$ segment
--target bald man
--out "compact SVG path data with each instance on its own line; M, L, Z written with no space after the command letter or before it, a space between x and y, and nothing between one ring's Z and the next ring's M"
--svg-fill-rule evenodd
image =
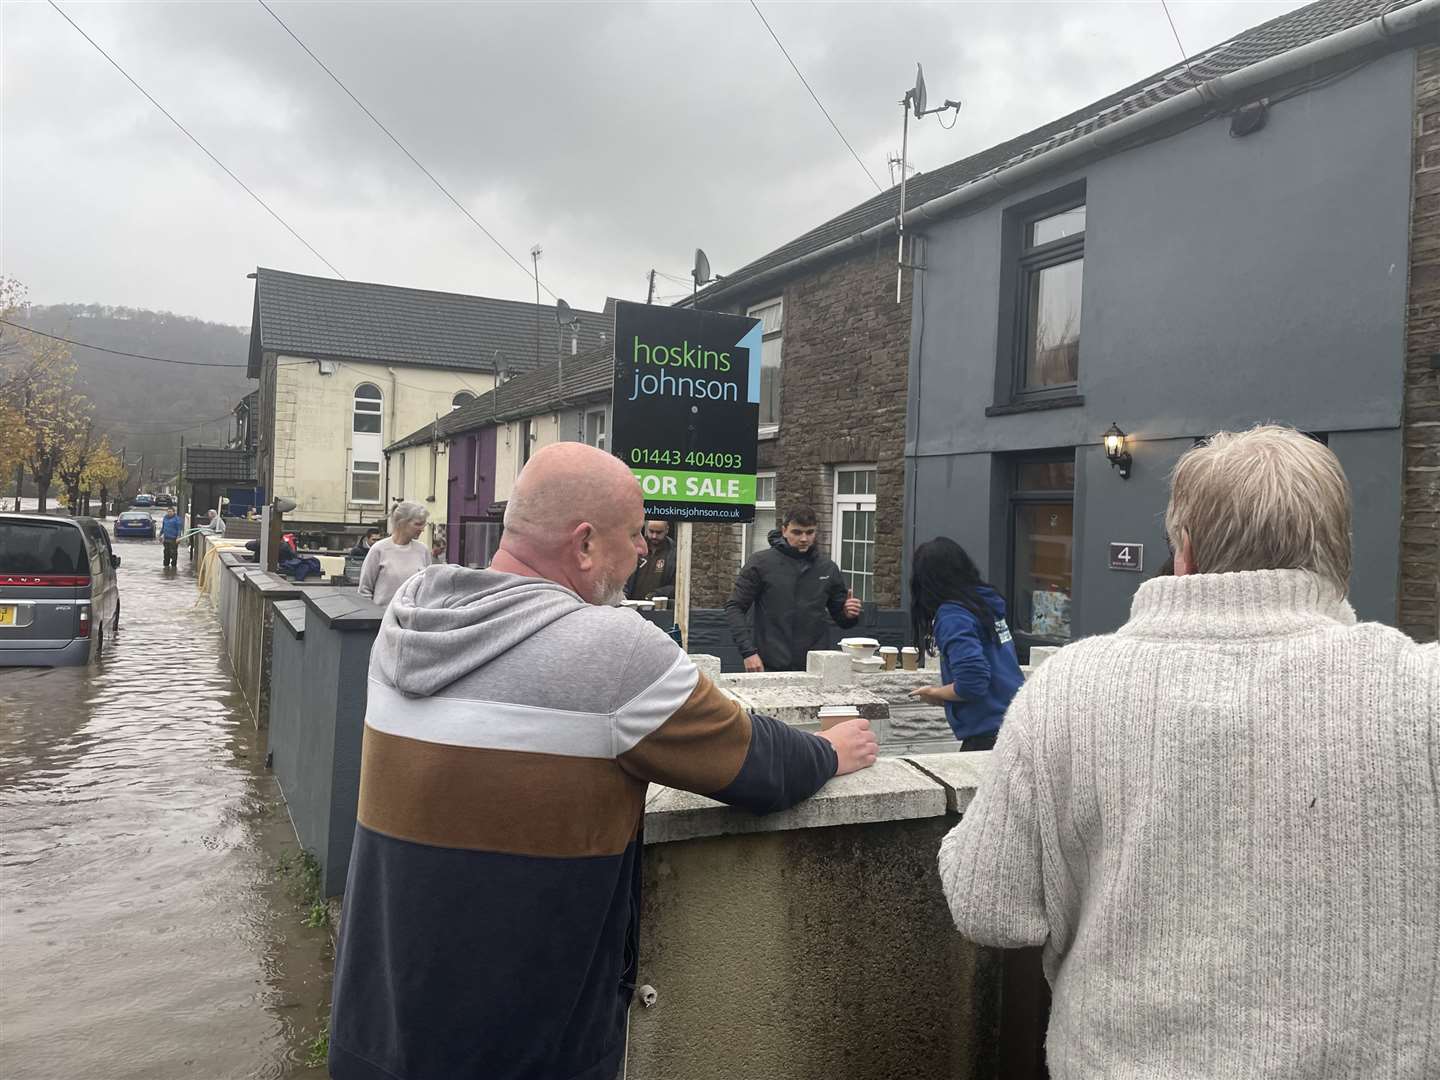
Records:
M497 1080L611 1080L622 1068L626 1015L637 978L641 866L640 833L648 782L677 786L761 813L786 808L811 795L831 777L872 765L878 748L866 721L853 721L815 736L745 710L719 691L659 629L617 603L645 545L641 489L620 460L582 444L562 443L542 449L527 464L508 503L502 545L488 570L435 565L407 581L393 599L372 652L357 825L335 968L329 1063L334 1080L419 1080L440 1077Z

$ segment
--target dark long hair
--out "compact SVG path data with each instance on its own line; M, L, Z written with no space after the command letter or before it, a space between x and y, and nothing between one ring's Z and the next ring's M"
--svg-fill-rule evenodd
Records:
M918 646L926 653L934 652L934 621L941 605L948 602L958 604L972 613L980 625L982 635L993 641L998 641L995 625L996 614L978 592L979 588L986 586L976 565L962 547L952 539L942 536L922 544L914 551L910 586L912 634Z

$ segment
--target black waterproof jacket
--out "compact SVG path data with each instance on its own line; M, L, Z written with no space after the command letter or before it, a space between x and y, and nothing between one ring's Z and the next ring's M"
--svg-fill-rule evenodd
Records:
M808 651L828 647L830 622L844 629L854 626L858 620L845 618L843 611L849 589L837 565L813 547L804 555L788 545L778 529L769 533L770 548L753 554L746 562L725 605L726 616L733 638L743 658L758 653L767 670L804 670ZM749 616L753 609L753 630Z

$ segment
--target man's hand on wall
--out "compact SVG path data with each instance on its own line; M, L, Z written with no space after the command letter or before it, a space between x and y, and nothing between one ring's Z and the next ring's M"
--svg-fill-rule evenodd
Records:
M830 742L836 751L838 759L837 776L849 774L871 766L875 763L878 752L878 742L867 719L862 718L841 723L817 734Z

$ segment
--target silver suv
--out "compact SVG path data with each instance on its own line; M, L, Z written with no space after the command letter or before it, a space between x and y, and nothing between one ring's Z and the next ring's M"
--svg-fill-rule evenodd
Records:
M80 666L102 655L107 634L119 629L119 599L115 572L121 561L112 551L105 527L92 518L0 513L0 666Z

